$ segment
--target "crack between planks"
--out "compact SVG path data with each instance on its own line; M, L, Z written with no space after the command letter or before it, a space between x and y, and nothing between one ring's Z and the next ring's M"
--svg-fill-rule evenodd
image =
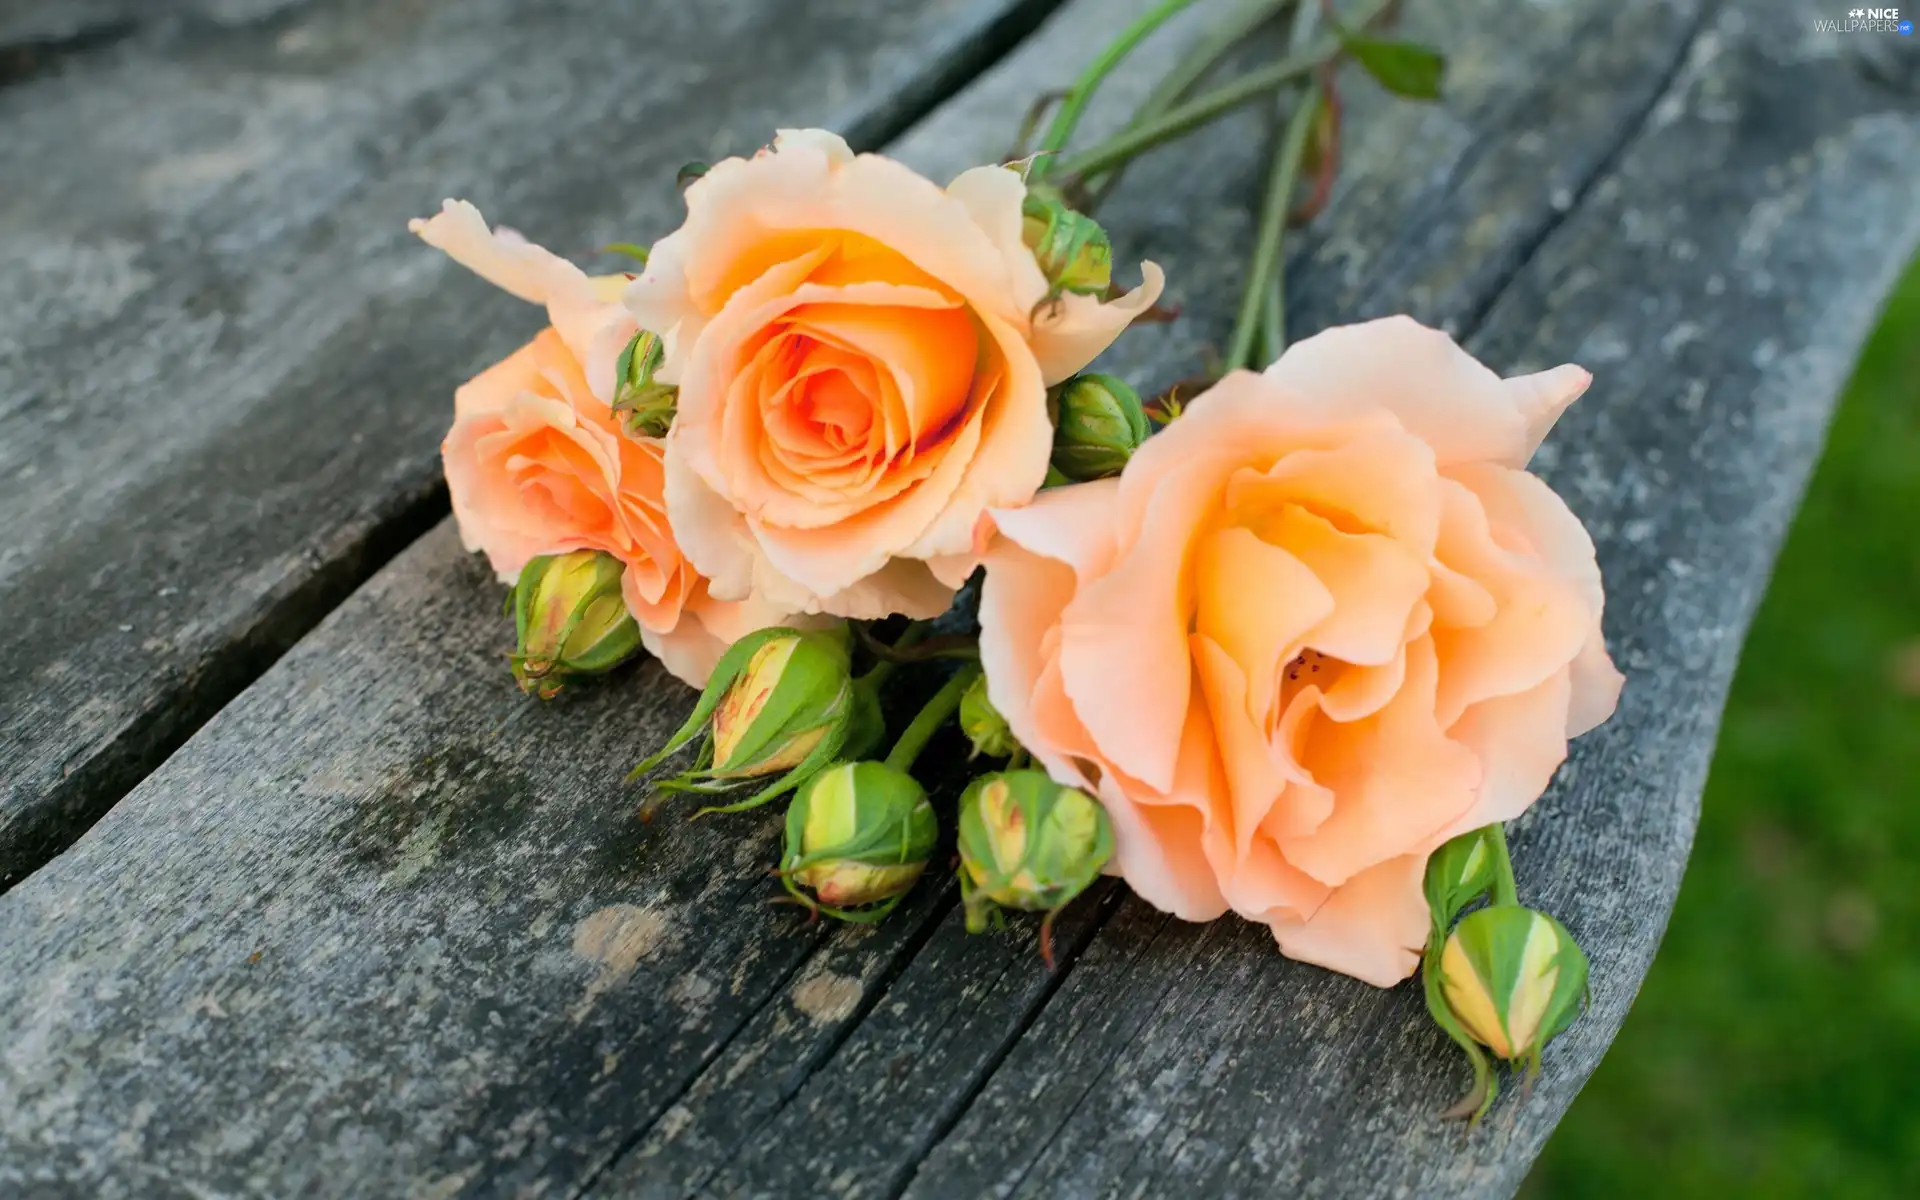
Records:
M1621 124L1619 133L1607 150L1595 159L1592 169L1570 191L1570 201L1563 206L1549 204L1547 218L1519 240L1518 250L1506 268L1497 275L1480 300L1466 307L1460 315L1458 341L1463 345L1479 332L1500 299L1535 258L1545 243L1575 215L1581 211L1589 196L1614 173L1627 150L1642 139L1654 112L1673 91L1705 30L1719 10L1719 0L1705 0L1677 40L1676 49L1641 106Z
M818 958L830 938L823 931L814 937L813 944L773 983L762 1000L756 1004L693 1070L647 1123L624 1139L607 1157L568 1192L569 1200L578 1200L590 1193L604 1175L615 1166L694 1089L746 1029L787 990L788 986L811 964Z
M23 84L43 75L55 72L71 61L121 44L135 37L141 30L141 23L132 17L118 17L81 26L63 34L23 39L0 46L0 90Z
M232 700L254 682L375 573L441 521L449 510L445 484L436 477L430 486L404 494L355 536L323 552L316 568L283 594L269 598L241 630L159 690L106 741L76 752L43 803L21 814L8 832L15 847L0 855L0 896L61 855Z
M865 988L852 1014L805 1059L795 1081L781 1089L773 1105L758 1124L762 1128L778 1116L858 1029L935 934L957 900L957 889L949 884L928 908L925 921L903 940L870 987ZM654 1117L627 1136L609 1156L568 1193L570 1200L579 1200L592 1192L602 1178L636 1148L709 1073L734 1043L799 976L826 952L833 938L821 935L769 991L765 1000L755 1007L693 1072ZM714 1165L698 1182L687 1182L682 1190L689 1195L733 1162L749 1137L737 1140L724 1160Z
M0 897L67 850L220 711L258 679L348 597L451 512L444 481L436 474L427 486L416 485L378 515L364 532L320 561L316 570L282 596L267 600L261 611L203 658L167 682L105 742L77 751L46 798L10 832L18 848L0 854ZM1014 49L1066 0L1020 0L945 50L939 60L850 118L843 131L855 149L872 149L890 143ZM149 22L122 17L85 26L61 36L0 46L0 89L49 68L37 65L20 75L12 57L24 49L48 56L47 65L114 46L143 34ZM301 7L271 13L268 23Z
M1068 0L1020 0L956 46L935 69L921 73L888 104L850 122L841 133L856 151L876 150L897 139L1016 48Z
M0 90L25 83L131 41L155 35L166 40L233 34L253 30L276 31L306 17L315 0L291 0L263 12L222 19L218 14L191 7L174 11L119 13L82 21L62 31L22 37L0 44Z
M826 1039L821 1048L805 1065L798 1080L783 1090L777 1102L758 1124L762 1130L770 1125L805 1088L806 1084L824 1067L853 1036L898 980L912 966L918 955L934 937L957 903L959 889L950 882L937 899L925 924L909 939L903 941L898 954L889 961L872 986L864 991L859 1004L846 1022ZM753 1138L749 1136L735 1144L724 1158L696 1184L690 1184L686 1191L691 1194L737 1161L741 1150Z
M983 1062L983 1069L962 1094L950 1112L943 1116L929 1136L922 1140L902 1173L887 1190L888 1200L900 1200L916 1180L929 1155L946 1139L965 1117L1003 1063L1043 1014L1051 1000L1109 922L1123 905L1130 892L1123 884L1116 884L1101 898L1099 911L1060 968L1052 973L1032 1007L1024 1013L994 1054Z
M1549 207L1549 216L1523 240L1509 267L1497 275L1478 302L1469 304L1460 315L1458 341L1464 344L1477 334L1500 299L1555 232L1580 211L1595 189L1613 174L1628 149L1643 138L1654 110L1672 93L1699 40L1719 10L1718 2L1703 3L1677 40L1675 52L1647 94L1647 99L1620 124L1618 135L1572 192L1572 201L1563 208ZM898 1200L917 1177L920 1168L964 1117L1011 1050L1012 1043L996 1057L937 1135L922 1148L916 1161L898 1187L889 1192L889 1200ZM1050 988L1022 1023L1014 1042L1039 1019L1058 987ZM1030 1160L1014 1187L1016 1191L1065 1125L1064 1119ZM1102 914L1085 940L1083 948L1090 948L1118 905ZM1465 175L1471 163L1461 163L1448 172L1449 189ZM1377 299L1386 284L1371 289L1360 306ZM1317 245L1301 248L1310 255ZM1125 888L1115 888L1116 894L1125 895ZM1477 161L1484 149L1472 155Z
M1097 1082L1105 1077L1107 1072L1125 1049L1124 1045L1116 1044L1102 1061L1100 1071L1095 1074L1087 1087L1081 1089L1060 1120L1056 1122L1035 1154L1031 1156L1006 1194L1010 1196L1016 1194L1060 1131L1066 1127L1091 1095ZM1161 913L1162 921L1135 956L1134 960L1151 950L1171 923L1172 919ZM1169 980L1156 996L1153 1008L1159 1009L1177 981ZM915 1165L913 1176L917 1178L920 1163Z

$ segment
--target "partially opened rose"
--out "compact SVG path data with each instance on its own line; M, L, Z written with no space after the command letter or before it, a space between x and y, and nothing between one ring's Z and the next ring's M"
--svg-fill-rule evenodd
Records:
M414 232L477 273L526 300L547 305L552 324L521 349L456 390L456 418L441 447L454 513L465 546L484 553L502 580L511 584L533 557L584 549L604 550L623 562L622 594L647 646L676 677L700 686L727 645L749 631L781 623L786 614L756 601L722 602L709 596L706 582L682 555L666 515L663 443L625 435L608 402L613 392L615 360L637 326L614 300L627 278L592 280L573 265L504 231L491 232L473 206L449 201L441 215L413 223Z
M1143 286L1113 302L1069 293L1048 301L1049 284L1022 239L1023 180L1008 168L968 170L944 189L884 157L853 154L841 138L818 130L784 133L762 154L718 163L688 189L686 224L659 244L625 300L642 325L665 335L668 356L659 377L680 387L667 464L667 503L682 546L721 597L758 593L784 607L862 617L937 614L972 565L973 534L986 507L1025 504L1045 479L1051 443L1044 388L1084 366L1159 295L1161 274L1148 263Z
M1207 920L1230 910L1271 927L1283 952L1386 986L1410 974L1430 929L1421 876L1427 854L1456 833L1519 815L1543 792L1573 737L1610 716L1622 682L1601 641L1602 587L1589 537L1561 500L1524 468L1547 429L1590 380L1577 366L1503 381L1435 331L1401 317L1329 331L1296 345L1265 373L1227 376L1135 454L1118 479L1046 491L1027 509L999 512L980 614L990 697L1020 739L1060 782L1094 789L1114 819L1117 869L1148 902L1186 919Z

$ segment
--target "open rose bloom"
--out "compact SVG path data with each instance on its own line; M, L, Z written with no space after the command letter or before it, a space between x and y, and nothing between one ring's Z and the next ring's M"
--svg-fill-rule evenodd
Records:
M490 231L473 206L450 201L440 215L413 225L416 233L483 277L527 301L546 305L552 324L525 346L456 391L454 423L441 447L452 507L465 546L485 553L501 580L513 584L530 558L583 549L604 551L623 562L622 593L647 648L680 679L699 686L727 645L747 632L780 622L785 613L754 599L719 601L681 553L666 513L664 443L625 434L611 408L616 360L638 327L616 300L626 278L591 279L571 264L504 231Z
M1022 239L1023 180L998 165L967 171L943 189L890 159L853 153L837 135L811 130L785 133L757 157L720 162L688 189L685 225L659 243L625 301L641 326L662 334L668 351L659 378L680 388L666 465L667 508L682 549L722 599L762 598L778 608L865 618L937 615L972 568L975 531L987 507L1024 505L1043 483L1052 443L1044 389L1090 362L1160 293L1160 272L1148 263L1143 287L1112 301L1074 294L1047 301L1048 283Z
M1574 737L1610 716L1622 682L1601 641L1602 588L1590 538L1563 502L1524 467L1548 428L1590 381L1577 366L1503 381L1438 332L1401 317L1329 331L1293 346L1266 374L1232 373L1135 454L1119 478L1043 492L1030 507L998 511L980 617L990 696L1020 740L1057 780L1096 792L1116 826L1116 870L1148 901L1187 920L1209 920L1230 910L1271 927L1283 952L1385 986L1409 975L1430 928L1421 882L1427 854L1453 835L1520 814L1541 795Z

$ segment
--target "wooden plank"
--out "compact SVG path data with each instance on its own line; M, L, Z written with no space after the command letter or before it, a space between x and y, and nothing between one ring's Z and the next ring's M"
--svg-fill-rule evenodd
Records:
M1571 920L1601 965L1600 1010L1562 1044L1532 1104L1510 1104L1471 1142L1431 1119L1463 1080L1406 989L1382 993L1279 959L1264 933L1227 921L1200 929L1162 921L1113 889L1073 910L1064 975L1046 976L1023 937L964 938L945 889L923 888L897 920L876 930L811 929L762 906L774 818L639 827L612 778L686 703L654 667L553 707L525 704L498 673L496 594L443 528L391 565L63 856L0 901L0 1020L17 1033L0 1062L0 1182L107 1195L159 1190L509 1192L828 1192L834 1195L1262 1191L1481 1192L1508 1188L1625 1011L1676 885L1718 701L1782 522L1844 364L1914 229L1912 104L1726 17L1693 39L1694 9L1558 6L1516 42L1509 5L1457 2L1411 12L1460 54L1454 111L1392 109L1353 154L1354 183L1302 264L1304 290L1363 308L1430 280L1429 320L1491 311L1476 343L1503 368L1586 356L1603 380L1560 439L1555 478L1597 528L1613 587L1615 647L1635 679L1615 728L1581 754L1547 813L1520 838L1525 886ZM1186 373L1185 353L1225 328L1227 258L1242 245L1258 132L1242 124L1140 171L1111 219L1129 254L1147 246L1181 270L1190 325L1133 338L1162 347L1127 360L1147 378ZM1036 81L1031 59L986 80L901 147L929 170L993 153ZM1092 49L1111 0L1081 0L1035 45L1050 78ZM1725 103L1774 96L1766 53L1789 55L1789 80L1825 98L1782 133ZM1577 84L1583 135L1527 145L1515 125ZM1487 214L1541 242L1538 259L1490 269L1473 231ZM1605 362L1608 346L1655 346L1681 300L1697 307L1700 338ZM1782 207L1717 228L1711 217L1772 188ZM1660 214L1660 240L1622 244L1628 213ZM1568 213L1541 180L1565 156ZM1667 69L1690 41L1695 58L1670 89ZM1405 221L1434 231L1428 239L1387 237Z
M9 181L0 201L0 261L27 284L0 297L0 603L0 647L15 680L0 719L0 890L60 849L378 565L445 513L436 449L448 418L448 386L526 336L526 308L419 248L404 225L455 192L557 247L577 253L675 220L679 164L756 146L778 123L833 122L864 143L885 138L1013 40L1056 0L960 0L818 7L740 0L694 6L515 0L311 0L307 4L208 2L171 7L112 53L76 55L65 69L0 91L0 153Z

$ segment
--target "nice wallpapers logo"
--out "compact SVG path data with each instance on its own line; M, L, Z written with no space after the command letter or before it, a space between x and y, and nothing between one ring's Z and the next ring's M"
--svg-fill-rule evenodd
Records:
M1913 20L1902 17L1900 8L1871 7L1851 9L1845 18L1816 18L1815 27L1818 32L1837 33L1894 33L1904 36L1912 36L1914 28Z

